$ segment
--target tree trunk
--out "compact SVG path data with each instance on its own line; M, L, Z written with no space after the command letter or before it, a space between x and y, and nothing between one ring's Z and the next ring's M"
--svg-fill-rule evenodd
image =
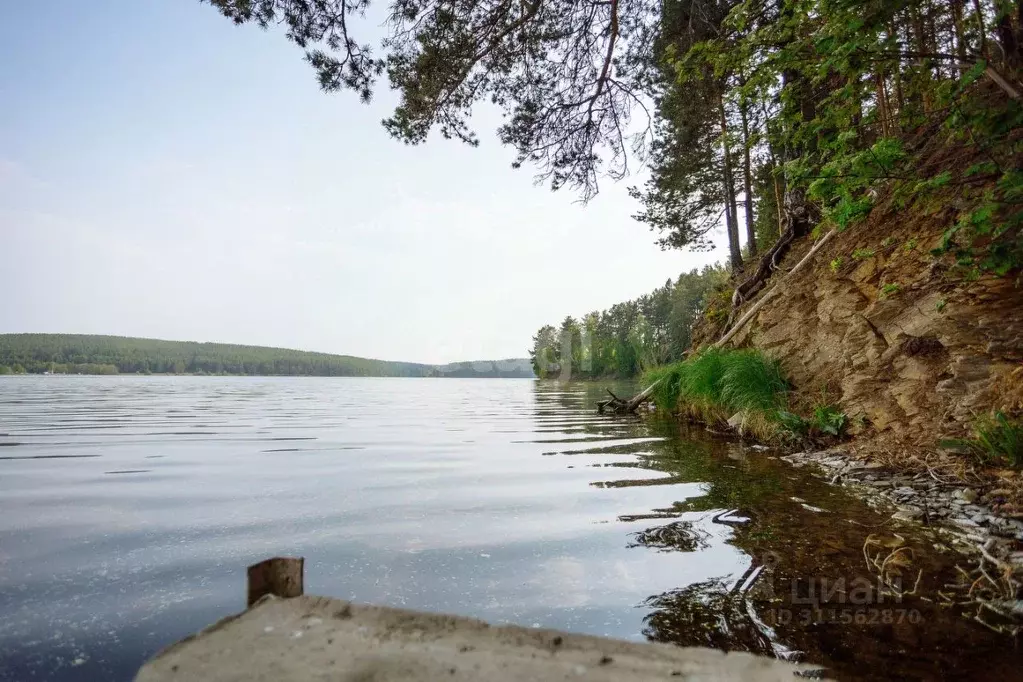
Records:
M772 162L772 169L773 183L775 196L779 237L783 235L785 230L785 226L783 214L783 192L778 172L776 172L776 166Z
M1007 11L1001 11L996 20L996 30L1001 47L1004 54L1006 64L1011 67L1017 67L1021 64L1020 53L1020 46L1018 42L1012 22L1012 15Z
M755 258L758 252L753 210L752 171L751 162L749 124L746 104L744 102L740 107L742 126L744 158L744 185L745 203L744 207L745 215L745 223L747 234L747 240L750 258Z
M920 108L915 112L919 117L919 113L927 114L931 111L930 100L930 89L924 86L924 81L930 78L931 60L924 58L920 60L920 65L915 69L911 93L914 103ZM913 43L917 52L921 54L927 54L929 49L925 25L925 20L917 5L911 3L910 7L912 22Z
M963 0L951 0L951 10L953 34L954 34L955 52L961 61L966 59L966 48L964 35L963 18Z
M723 157L723 168L725 195L726 221L728 235L731 267L733 273L737 273L742 270L743 264L741 252L737 216L737 206L735 196L735 186L730 152L727 137L727 124L723 96L719 96L719 108Z
M880 124L882 137L890 137L889 120L889 109L885 87L883 74L879 71L875 75L875 80L876 94L878 109L878 117Z
M807 263L811 262L816 254L831 238L838 230L832 229L818 241L798 263L773 287L769 290L732 326L728 330L718 341L714 343L713 347L718 348L722 347L758 313L766 304L770 300L779 293L788 279L804 267Z
M980 41L980 52L982 58L989 59L987 45L985 25L983 12L979 0L973 0L973 4L975 12L975 16L979 31Z

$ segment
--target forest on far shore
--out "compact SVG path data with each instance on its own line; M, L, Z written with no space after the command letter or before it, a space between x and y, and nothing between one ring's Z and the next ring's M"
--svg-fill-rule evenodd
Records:
M668 280L665 285L636 299L618 303L603 311L592 311L578 320L568 315L559 326L546 325L537 331L529 352L533 370L539 378L571 377L590 379L605 377L633 377L651 368L681 360L691 346L693 325L716 295L721 296L727 283L728 273L724 266L717 265L682 273L676 280Z
M386 361L349 356L276 348L230 344L190 342L96 335L54 334L0 334L0 374L46 373L61 374L188 374L288 376L454 377L473 378L526 378L534 376L527 359L451 363L446 365Z

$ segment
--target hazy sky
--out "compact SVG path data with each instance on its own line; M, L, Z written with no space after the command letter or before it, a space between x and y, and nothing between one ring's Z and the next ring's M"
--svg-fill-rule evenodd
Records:
M523 356L537 327L645 293L679 272L724 257L720 248L709 255L659 251L648 229L629 218L638 206L626 194L628 183L603 182L601 195L587 206L575 204L576 195L534 186L530 169L511 170L512 151L499 145L493 132L498 119L487 111L477 118L482 142L477 150L437 137L422 147L408 147L390 139L380 125L394 99L385 90L367 107L350 94L322 95L301 52L278 32L234 25L197 0L35 0L9 4L0 31L0 332L76 332L246 343L424 362Z

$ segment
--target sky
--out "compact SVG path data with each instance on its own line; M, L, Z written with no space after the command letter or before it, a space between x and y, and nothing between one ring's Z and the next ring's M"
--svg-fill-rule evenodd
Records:
M640 174L617 184L605 179L598 197L584 206L571 191L534 186L531 169L512 170L513 151L496 141L497 112L483 111L475 117L482 144L476 149L435 136L416 148L392 140L380 125L396 100L385 88L368 107L349 93L324 95L299 50L278 31L235 25L198 0L34 0L5 7L0 41L0 331L106 334L275 346L387 359L435 363L524 356L538 327L645 294L679 273L725 257L720 247L709 254L660 251L650 230L630 217L639 209L626 187L643 182ZM381 32L371 19L365 31Z

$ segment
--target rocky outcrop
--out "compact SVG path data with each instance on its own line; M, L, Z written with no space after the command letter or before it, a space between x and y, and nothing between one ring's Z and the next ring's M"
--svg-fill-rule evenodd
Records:
M888 214L840 234L819 253L811 267L792 276L782 294L769 302L749 325L735 336L734 345L752 345L781 360L796 388L809 403L825 394L828 401L840 404L852 420L853 431L869 430L919 445L934 446L938 438L964 435L976 414L996 409L1014 410L1023 407L1023 290L1016 277L971 277L952 262L932 255L947 221L921 218L914 223L897 224L898 216ZM790 252L783 266L790 268L809 249L809 238ZM704 339L718 332L704 329Z

